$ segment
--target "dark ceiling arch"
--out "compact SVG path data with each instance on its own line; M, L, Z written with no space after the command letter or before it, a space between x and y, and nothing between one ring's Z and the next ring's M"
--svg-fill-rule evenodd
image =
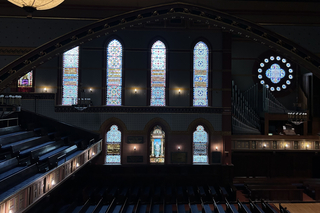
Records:
M232 33L252 40L258 42L279 53L304 67L314 73L320 79L320 58L311 52L297 44L269 30L258 25L234 16L215 10L185 3L170 3L141 9L110 17L96 22L66 34L51 41L33 50L17 59L0 70L0 92L24 74L51 59L76 46L100 37L104 35L108 35L112 33L148 23L154 21L166 20L179 18L204 23L215 28L220 28L224 31Z

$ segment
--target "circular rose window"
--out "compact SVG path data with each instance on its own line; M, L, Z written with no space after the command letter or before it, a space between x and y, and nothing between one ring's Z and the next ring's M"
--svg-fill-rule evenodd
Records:
M266 58L259 64L258 73L258 77L260 84L264 85L266 85L264 86L272 91L279 91L287 89L292 82L293 76L293 70L291 67L291 65L286 59L279 56L271 56L267 58Z

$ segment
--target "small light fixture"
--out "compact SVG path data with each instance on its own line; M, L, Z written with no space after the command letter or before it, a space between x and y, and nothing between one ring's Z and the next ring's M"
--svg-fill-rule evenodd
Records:
M51 9L57 6L63 2L65 0L31 0L33 1L27 0L29 1L21 0L7 0L10 2L24 9L28 12L31 11L31 12L37 10L46 10Z
M9 213L13 213L13 211L11 210L9 210Z
M180 88L178 92L179 92L180 95L181 91Z
M176 148L179 150L182 148L179 146Z
M92 155L93 156L96 154L93 152Z
M89 92L92 93L93 89L92 91L92 88L89 88Z
M286 144L285 147L286 148L289 146Z
M218 147L216 147L216 152L218 149Z
M134 145L133 150L136 151L136 146L135 147Z
M51 185L55 185L55 181L53 180L52 179Z
M76 167L79 167L79 163L78 164L77 162Z
M306 146L307 150L309 147L308 143Z
M135 94L137 93L137 89L134 90Z
M266 144L265 145L264 143L263 148L266 148Z
M43 91L43 92L47 92L47 88L45 87Z

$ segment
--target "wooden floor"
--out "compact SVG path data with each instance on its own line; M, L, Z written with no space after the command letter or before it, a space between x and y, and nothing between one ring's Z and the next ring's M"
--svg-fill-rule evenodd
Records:
M287 208L290 212L291 213L320 213L320 203L281 203L282 206ZM279 208L279 204L278 203L274 203L274 205L278 208Z

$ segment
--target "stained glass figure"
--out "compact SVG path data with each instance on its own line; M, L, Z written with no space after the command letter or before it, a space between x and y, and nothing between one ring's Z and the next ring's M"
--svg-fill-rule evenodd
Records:
M208 162L208 133L205 131L203 126L199 125L198 125L195 132L193 134L193 164L207 164Z
M33 71L30 71L18 80L18 87L32 87L33 85Z
M68 51L63 54L63 81L62 86L63 88L62 105L70 105L77 104L78 102L78 93L79 65L79 47L76 47Z
M166 77L166 47L164 43L159 40L153 44L153 45L151 49L151 101L150 105L153 106L165 106L165 99Z
M281 79L285 76L285 71L283 69L282 70L278 64L272 64L268 70L266 71L266 75L269 79L270 77L271 82L275 84L279 83Z
M121 133L118 129L118 126L114 125L112 125L107 133L106 138L106 147L107 151L106 160L106 164L120 164L121 162Z
M208 60L209 56L209 52L208 47L204 42L200 41L195 45L194 50L193 74L193 106L201 107L205 107L208 106L208 66L209 62Z
M108 44L107 49L107 92L106 105L111 106L119 106L123 103L121 103L122 91L122 46L121 44L118 40L114 39Z
M164 148L165 142L165 133L160 126L156 126L152 132L151 133L151 140L150 138L151 144L150 159L150 163L164 163L165 151L165 146Z

